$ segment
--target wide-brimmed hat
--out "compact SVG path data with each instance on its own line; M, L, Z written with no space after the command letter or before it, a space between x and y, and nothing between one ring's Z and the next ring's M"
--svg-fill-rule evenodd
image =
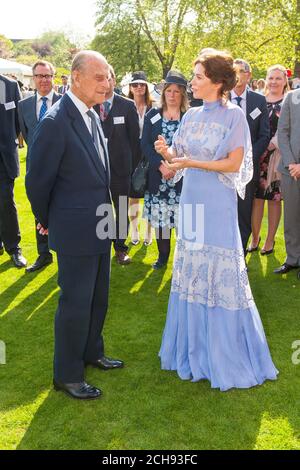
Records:
M151 83L147 81L147 77L144 71L137 71L132 73L126 74L123 78L121 82L122 89L122 93L127 96L128 96L129 92L129 88L131 84L140 83L145 84L149 87L148 88L150 94L153 90L155 86Z
M186 88L187 90L188 86L188 82L184 76L184 75L177 71L170 70L167 75L165 79L155 86L156 93L157 92L161 94L163 90L167 85L174 84L182 86Z
M171 70L170 70L167 75L165 79L165 85L170 84L176 84L182 86L187 87L188 83L187 79L184 76L184 75L177 71Z

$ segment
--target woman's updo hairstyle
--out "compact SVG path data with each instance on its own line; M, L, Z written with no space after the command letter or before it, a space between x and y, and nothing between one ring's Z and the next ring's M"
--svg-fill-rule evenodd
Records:
M220 96L223 98L227 98L229 93L235 86L237 82L237 75L235 67L233 57L228 53L223 51L213 50L211 52L207 52L201 53L194 63L194 67L195 66L200 63L204 68L206 76L215 84L222 84L220 91Z

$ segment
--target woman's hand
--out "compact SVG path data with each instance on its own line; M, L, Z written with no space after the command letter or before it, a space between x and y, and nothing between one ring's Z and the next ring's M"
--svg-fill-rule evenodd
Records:
M271 141L268 146L268 150L270 151L275 149L276 148L273 142Z
M159 172L160 171L162 175L165 180L168 180L174 177L175 175L175 171L168 169L165 166L163 161L159 168Z
M158 135L158 139L159 140L155 141L154 145L156 152L160 154L164 159L169 161L171 160L171 156L169 153L169 148L164 137L162 135Z
M170 162L162 161L162 164L169 170L177 171L188 167L189 166L189 162L190 160L186 157L182 157L184 158L176 158L172 159L171 164Z

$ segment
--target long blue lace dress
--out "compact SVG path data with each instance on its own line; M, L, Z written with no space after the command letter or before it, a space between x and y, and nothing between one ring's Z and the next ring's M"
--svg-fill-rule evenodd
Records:
M248 125L241 109L230 103L217 102L205 103L203 107L190 109L185 115L173 140L173 147L179 157L184 156L202 161L223 159L229 152L244 146L244 162L239 174L228 174L189 168L185 170L179 210L179 233L176 246L170 295L166 322L159 354L162 370L176 370L181 379L196 381L208 379L212 387L225 391L231 388L246 388L261 384L267 379L275 380L278 373L272 361L261 320L250 289L238 225L237 208L237 191L242 195L252 173L252 159Z

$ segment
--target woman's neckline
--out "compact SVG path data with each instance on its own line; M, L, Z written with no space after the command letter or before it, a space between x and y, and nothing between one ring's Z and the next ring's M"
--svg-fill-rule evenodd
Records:
M223 100L219 99L215 101L203 101L203 109L206 110L211 110L215 109L221 105L222 101Z

